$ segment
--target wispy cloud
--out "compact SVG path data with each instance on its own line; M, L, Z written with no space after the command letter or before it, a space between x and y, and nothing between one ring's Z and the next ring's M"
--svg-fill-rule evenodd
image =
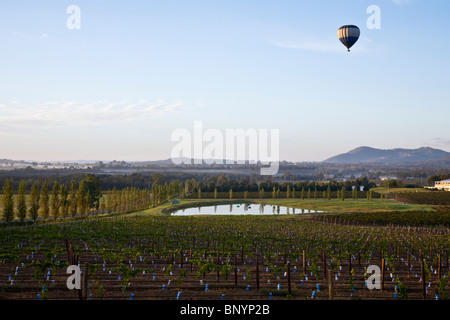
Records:
M392 0L392 2L396 3L394 4L403 5L408 4L412 1L408 0Z
M294 41L286 40L282 41L278 40L270 40L271 44L276 47L282 48L293 49L309 50L313 51L332 52L342 52L342 47L338 44L334 44L330 42L312 41Z
M319 40L301 40L303 41L295 40L270 40L270 43L274 46L280 48L292 49L322 52L347 53L347 51L341 44L338 39L333 41ZM357 52L368 52L369 50L364 46L359 43L357 47ZM360 39L365 42L371 42L367 39Z
M3 42L24 43L36 43L44 41L50 37L48 33L42 32L44 33L30 33L11 29L0 26L0 38Z
M162 100L158 100L152 103L146 100L140 100L136 102L125 101L113 102L106 100L89 102L67 101L56 101L40 103L30 105L22 104L16 101L0 104L2 112L0 116L0 127L16 128L46 126L67 126L90 125L100 125L107 124L159 118L167 114L178 112L184 105L182 101L176 101L172 103L168 103Z

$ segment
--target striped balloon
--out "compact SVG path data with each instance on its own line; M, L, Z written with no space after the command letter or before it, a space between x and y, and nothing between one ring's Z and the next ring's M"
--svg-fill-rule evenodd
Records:
M346 25L341 27L340 27L338 31L338 37L341 42L347 47L348 51L349 52L350 52L350 48L358 41L360 34L360 30L357 26L353 25Z

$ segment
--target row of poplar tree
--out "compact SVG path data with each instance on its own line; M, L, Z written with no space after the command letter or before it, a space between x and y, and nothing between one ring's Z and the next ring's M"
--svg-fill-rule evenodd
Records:
M43 220L52 217L55 221L57 218L76 217L86 217L91 215L106 214L111 214L141 210L148 208L150 204L150 195L148 189L126 188L119 190L114 187L112 190L108 190L105 196L101 191L99 178L94 175L87 175L78 185L72 180L69 188L65 185L54 181L51 191L47 181L44 181L40 189L35 181L31 187L29 195L27 193L25 180L19 183L17 196L16 197L12 179L6 179L3 185L2 206L3 204L3 215L2 219L6 222L10 222L17 218L21 223L27 218L36 221L40 216Z
M350 192L345 191L344 187L332 192L330 187L322 191L318 191L316 187L314 190L301 188L300 192L293 187L292 189L288 186L286 191L282 191L274 186L271 192L266 192L262 187L256 192L250 192L246 190L242 192L233 193L233 189L231 189L227 192L218 192L218 188L215 188L213 193L209 192L202 193L202 188L197 188L197 193L192 193L187 197L200 199L205 198L223 199L226 198L232 199L236 198L238 199L257 198L262 199L270 197L273 199L285 198L300 199L318 199L319 197L330 200L332 198L344 200L350 196ZM355 187L351 192L351 196L354 200L358 200L358 197L363 195L370 201L373 199L373 194L372 190L366 191L358 191Z

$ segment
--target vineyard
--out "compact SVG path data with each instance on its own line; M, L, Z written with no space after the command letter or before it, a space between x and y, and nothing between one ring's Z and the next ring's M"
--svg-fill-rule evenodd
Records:
M450 239L448 227L396 226L372 226L352 224L340 216L316 216L304 217L292 215L246 217L219 216L175 217L160 215L128 215L105 218L93 217L71 222L40 224L29 226L5 226L0 229L0 299L123 299L197 300L276 299L410 299L447 299L448 251ZM83 290L68 290L66 282L68 278L67 267L73 264L79 265L82 271ZM367 268L373 264L381 270L381 288L369 290L366 281L370 275Z
M444 191L435 191L431 192L410 192L398 193L397 196L399 200L411 203L422 204L437 205L441 205L450 206L450 192Z

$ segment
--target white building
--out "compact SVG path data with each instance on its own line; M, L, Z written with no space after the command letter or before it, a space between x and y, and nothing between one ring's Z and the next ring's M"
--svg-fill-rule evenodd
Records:
M439 189L440 190L450 191L450 179L446 179L448 180L436 181L435 184L435 188Z

